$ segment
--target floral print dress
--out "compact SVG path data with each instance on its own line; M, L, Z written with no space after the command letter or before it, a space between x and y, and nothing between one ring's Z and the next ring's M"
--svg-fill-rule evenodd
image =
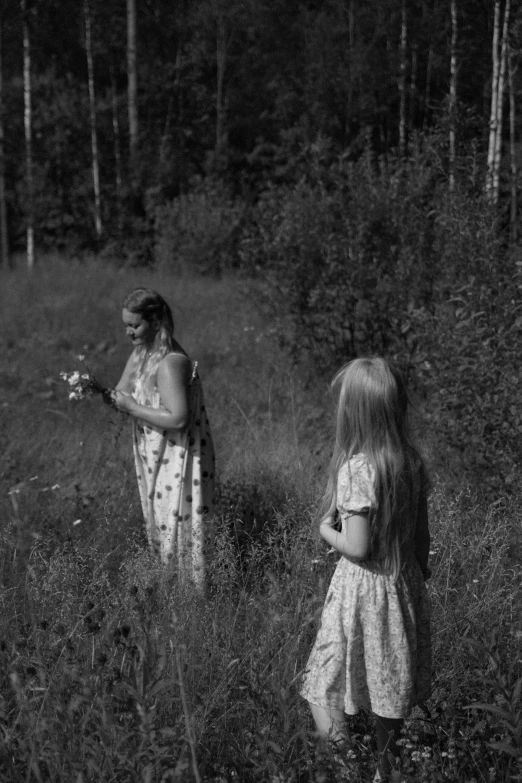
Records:
M195 362L189 386L189 422L186 430L165 430L137 420L133 420L133 444L138 484L149 544L164 563L176 563L181 579L189 578L201 589L205 584L205 559L204 555L205 529L213 511L214 457L213 443L203 397L203 392ZM163 408L157 386L148 377L138 373L135 379L133 396L138 404L159 408Z
M309 702L327 709L339 709L350 715L358 713L361 708L385 718L406 718L414 705L425 700L430 694L431 669L430 614L427 592L420 566L415 556L415 535L421 491L425 492L423 472L420 467L415 476L409 497L401 506L404 511L401 527L405 540L402 556L402 569L397 581L376 562L365 561L357 563L341 557L329 587L322 615L320 628L306 668L300 694ZM364 455L356 454L339 472L337 485L337 505L344 531L349 514L365 513L375 505L372 468Z

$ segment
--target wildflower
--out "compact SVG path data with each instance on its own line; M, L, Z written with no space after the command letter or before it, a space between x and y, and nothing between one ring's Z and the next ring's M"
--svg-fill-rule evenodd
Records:
M102 394L107 393L108 389L104 388L94 376L84 362L85 356L79 354L77 358L84 364L84 372L76 370L68 373L64 371L60 372L60 377L69 385L69 400L79 401L92 396L97 393Z

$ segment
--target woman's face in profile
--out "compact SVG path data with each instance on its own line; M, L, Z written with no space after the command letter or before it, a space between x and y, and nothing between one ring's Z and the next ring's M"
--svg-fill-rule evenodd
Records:
M153 323L143 319L141 315L132 312L124 308L122 312L122 320L125 327L126 333L134 346L151 346L157 333L157 329Z

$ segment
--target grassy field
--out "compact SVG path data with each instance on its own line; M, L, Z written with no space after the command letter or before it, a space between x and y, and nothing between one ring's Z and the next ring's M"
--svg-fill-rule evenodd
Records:
M296 691L335 562L316 538L312 522L314 505L323 483L332 426L326 383L312 382L305 371L293 367L274 339L274 327L258 303L264 300L256 283L231 278L159 277L150 272L47 258L29 277L22 270L0 276L0 411L1 595L0 670L0 781L101 781L316 782L343 780L343 771L315 744L309 715ZM522 719L520 714L522 614L520 491L504 502L479 503L472 490L449 494L435 476L431 499L433 627L435 686L427 711L413 714L403 741L403 768L416 781L503 781L522 779ZM72 404L58 373L76 369L80 352L98 378L108 385L116 383L129 350L119 319L122 295L139 283L157 287L173 305L178 338L200 365L217 450L219 501L209 597L200 600L152 561L146 549L131 453L129 423L96 400ZM352 780L371 781L375 760L370 718L362 715L351 722L357 742ZM430 454L437 444L423 444Z

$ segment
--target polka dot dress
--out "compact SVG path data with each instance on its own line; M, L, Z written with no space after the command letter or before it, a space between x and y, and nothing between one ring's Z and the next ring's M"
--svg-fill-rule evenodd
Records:
M163 562L176 564L181 578L191 580L202 590L205 578L204 540L205 527L213 512L214 450L201 384L195 362L189 386L189 425L185 431L165 430L137 420L133 420L133 444L138 484L149 544ZM133 395L138 404L156 408L162 408L158 387L149 390L143 376L137 375Z

